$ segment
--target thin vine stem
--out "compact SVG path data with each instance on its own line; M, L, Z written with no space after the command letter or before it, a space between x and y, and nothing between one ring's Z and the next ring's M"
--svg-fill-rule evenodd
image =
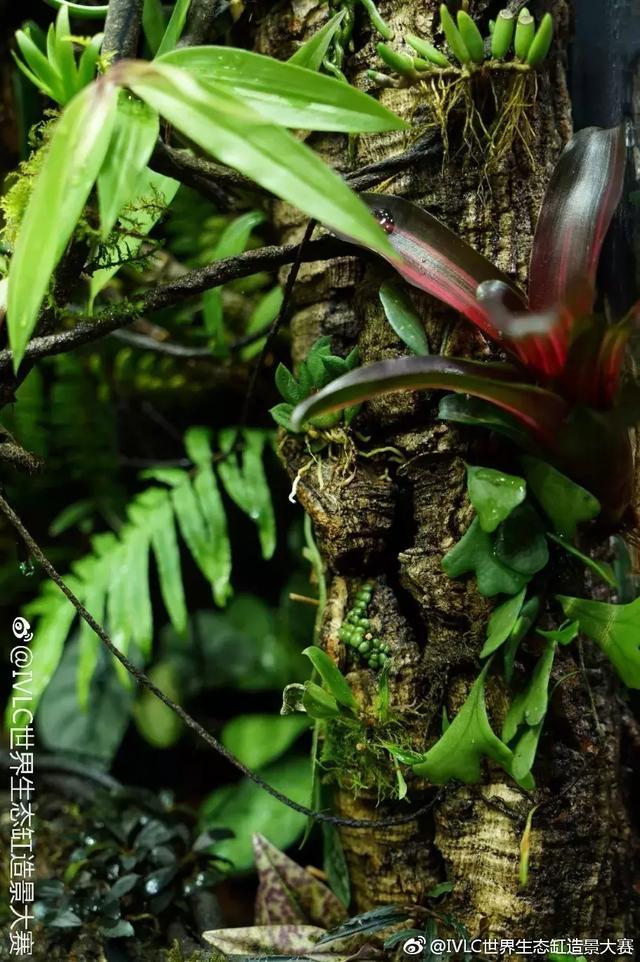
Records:
M444 789L440 789L426 805L406 815L379 819L349 819L326 812L316 811L295 801L271 786L258 774L245 765L183 708L166 695L148 676L145 672L139 669L120 651L102 625L97 622L51 563L8 502L0 494L0 511L15 530L32 556L75 608L80 617L89 625L107 649L139 684L151 692L207 744L222 756L244 775L273 797L291 809L315 821L353 828L382 829L397 825L410 823L433 808L443 796Z

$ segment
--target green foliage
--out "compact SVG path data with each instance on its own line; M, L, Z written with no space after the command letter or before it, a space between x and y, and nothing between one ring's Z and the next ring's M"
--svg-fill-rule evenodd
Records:
M191 0L176 0L170 18L155 54L158 57L171 51L175 48L183 31L187 16L190 8Z
M504 722L502 733L502 739L511 745L514 753L512 770L514 777L520 779L525 778L532 768L544 720L548 706L549 694L548 690L557 645L552 641L547 643L546 649L537 664L526 689L514 698Z
M614 605L601 602L563 596L557 596L567 618L575 619L579 625L580 631L597 643L612 663L624 683L632 688L640 689L640 599L627 604Z
M523 588L519 593L495 608L489 620L486 642L481 652L481 657L487 657L499 648L512 634L516 625L522 609L527 588Z
M226 724L222 730L221 741L238 759L251 769L259 769L270 763L284 754L303 733L309 729L309 723L302 715L283 715L255 714L253 715L238 715Z
M44 160L21 224L10 266L7 305L7 319L15 370L18 367L35 324L52 275L72 235L108 150L117 107L117 90L110 82L84 88L72 101L53 130ZM34 250L39 251L36 259L33 255Z
M145 660L149 657L153 635L153 613L149 580L149 560L154 556L164 607L177 634L184 636L187 626L187 614L176 526L200 571L211 585L215 603L223 605L230 595L231 560L225 512L212 466L213 460L209 433L196 427L186 433L184 442L195 469L157 469L144 473L167 486L150 486L134 497L127 506L126 520L118 532L98 535L92 540L92 553L74 564L68 582L98 622L106 615L113 642L126 654L134 647ZM266 436L251 429L242 436L246 444L242 466L218 466L221 481L230 496L257 523L264 555L269 558L276 542L270 496L261 459ZM40 618L36 639L42 639L41 667L33 696L34 708L62 657L64 642L75 617L74 609L56 587L46 582L39 597L27 608L27 615ZM98 659L98 641L89 627L82 625L77 683L80 706L87 710L91 683Z
M16 31L16 42L23 59L14 54L15 62L24 75L47 96L62 106L66 105L76 94L94 80L99 63L99 57L103 34L98 34L90 38L72 38L69 20L69 12L66 5L61 5L54 25L50 25L46 37L39 27L32 23L25 25L25 29ZM84 48L77 64L73 44L81 44Z
M196 835L193 816L184 806L175 807L170 797L140 790L129 791L115 787L110 791L102 791L82 813L76 805L72 810L57 809L48 830L55 836L55 850L60 863L55 865L59 877L40 880L36 887L35 916L47 928L56 929L61 938L65 930L92 929L107 938L125 938L144 934L149 918L156 919L168 910L182 916L185 923L191 923L187 897L201 889L208 889L222 877L221 862L216 854L206 851L229 834L225 831Z
M357 710L358 703L347 681L333 661L326 652L316 646L310 646L304 650L303 654L307 656L320 676L324 684L337 703L351 710Z
M372 584L364 584L356 594L353 605L346 615L338 634L339 638L348 646L374 670L382 668L388 663L390 655L390 646L373 635L367 615L367 611L373 592Z
M200 810L199 823L202 831L214 831L220 827L231 830L236 836L215 844L215 855L230 860L236 873L248 872L253 865L251 833L258 832L279 848L287 848L303 833L306 816L293 810L266 793L250 779L244 777L240 782L215 790L204 802ZM260 773L267 783L300 804L308 804L311 784L311 772L308 758L289 755L261 769Z
M401 340L417 355L424 355L429 354L429 345L425 333L423 324L417 316L410 298L405 289L395 282L387 281L380 286L379 297L390 325Z
M573 539L579 524L593 520L600 513L600 503L591 493L564 475L547 462L528 456L521 458L528 485L543 509L554 525L556 530L566 538Z
M493 532L526 497L526 484L522 478L488 468L467 465L467 488L469 499L477 513L480 526L484 532Z
M488 662L473 686L464 704L441 738L424 756L422 760L412 765L415 774L428 778L434 784L444 784L454 778L469 784L480 780L481 773L480 764L483 757L489 758L513 775L513 753L494 733L490 725L485 706L485 681L491 662Z
M296 52L290 57L288 63L316 71L320 69L330 47L345 18L346 10L343 9L336 14L308 40L300 46Z
M491 597L501 593L514 595L522 591L528 581L528 577L501 562L496 558L494 548L495 538L482 530L478 518L475 518L468 530L461 539L447 554L442 560L442 567L449 577L456 578L468 572L475 572L479 592L487 597Z
M331 336L323 336L314 342L305 360L300 363L296 378L282 362L276 370L276 386L284 401L271 409L270 413L275 421L290 432L294 431L290 420L293 409L300 401L314 393L342 374L354 369L358 363L357 349L352 350L346 358L331 354ZM349 424L358 409L356 405L341 412L324 414L309 418L305 425L322 429L329 429L341 423ZM298 431L302 431L306 428L302 426Z

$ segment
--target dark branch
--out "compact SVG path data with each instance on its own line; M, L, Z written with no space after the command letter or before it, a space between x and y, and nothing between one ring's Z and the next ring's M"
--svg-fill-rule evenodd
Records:
M114 60L136 57L142 14L143 0L110 0L105 25L103 45L103 51L112 54Z
M15 530L35 560L39 562L45 572L58 587L74 607L80 616L98 636L108 650L140 685L149 690L208 745L221 755L245 776L249 778L269 794L290 808L314 820L354 828L382 829L394 825L410 823L436 805L441 798L444 790L440 789L428 804L407 815L377 820L359 819L348 819L322 812L314 811L294 801L265 782L260 775L250 769L245 765L179 705L162 692L148 676L134 665L115 645L103 627L96 621L49 561L6 500L0 495L0 511Z
M140 299L125 307L121 305L98 313L93 317L82 318L72 329L32 339L26 346L24 356L26 360L64 353L108 335L146 313L175 305L185 299L238 278L245 277L261 271L272 271L295 260L300 245L291 244L282 246L267 246L215 262L202 268L188 272L172 282L147 291ZM357 250L351 245L332 237L326 237L306 245L302 260L306 262L332 259L338 256L353 255ZM12 350L0 350L0 370L11 365Z

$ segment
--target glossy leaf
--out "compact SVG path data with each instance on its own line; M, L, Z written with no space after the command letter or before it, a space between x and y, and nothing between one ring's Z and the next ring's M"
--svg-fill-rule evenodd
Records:
M467 465L467 490L470 501L477 513L480 524L484 532L493 532L526 497L526 484L523 478L490 468Z
M479 592L486 597L491 597L501 593L514 595L522 591L529 579L498 561L495 557L492 537L481 529L478 519L475 518L468 530L459 542L442 558L442 566L448 577L455 578L470 572L475 572Z
M493 732L486 711L484 685L490 663L489 661L475 682L463 706L439 740L426 754L422 762L413 765L414 773L429 780L433 784L445 784L453 779L469 784L478 783L481 777L481 761L487 756L509 773L513 759L512 752Z
M348 682L337 666L327 653L316 646L310 646L303 651L318 672L327 688L338 702L348 708L355 710L358 704Z
M401 358L377 363L354 371L338 379L296 407L292 419L293 428L298 430L304 421L312 417L365 401L374 397L399 391L416 390L451 390L487 400L514 415L532 434L552 446L559 427L569 411L563 399L552 392L526 384L512 382L513 372L503 366L436 356Z
M142 17L142 26L145 39L153 57L157 52L166 29L167 20L161 0L143 0Z
M346 14L346 9L343 9L330 18L324 26L320 28L317 32L298 48L296 52L289 58L288 63L314 71L319 70L334 37L339 29Z
M339 717L341 711L339 705L333 694L311 681L306 681L302 697L302 708L310 717L316 720L322 720Z
M269 123L235 94L230 86L205 84L184 70L156 61L150 64L134 61L122 66L122 81L173 125L176 129L218 160L238 170L282 199L294 204L303 212L377 250L387 252L388 246L385 237L360 200L337 174L303 143L283 128ZM185 48L185 53L192 53L199 48ZM316 79L320 75L308 73Z
M579 524L593 520L600 512L600 503L590 492L564 475L550 464L529 456L522 456L521 460L527 482L531 490L559 533L568 539L573 539Z
M430 294L464 315L494 339L500 340L500 334L485 309L476 298L477 287L484 281L500 280L512 291L513 308L525 306L524 296L514 287L510 279L457 235L425 210L401 198L390 195L364 192L360 196L387 233L391 246L397 255L395 260L384 254L396 270L412 285ZM358 239L352 236L352 240L359 244Z
M529 303L533 311L544 310L564 301L571 284L578 279L587 279L593 286L602 245L614 212L619 202L622 189L626 154L624 129L622 125L610 129L586 128L576 133L563 152L554 170L547 188L536 227L529 273Z
M405 345L409 347L415 355L428 355L430 351L423 324L415 312L412 302L405 290L398 284L387 280L380 287L379 296L387 318L392 328Z
M308 720L302 714L285 716L270 714L253 714L249 715L238 715L225 724L221 734L221 742L249 768L256 769L268 764L285 753L309 726Z
M510 742L517 732L519 725L525 724L531 727L538 725L543 719L547 711L548 705L548 689L555 656L556 644L550 641L537 663L526 690L516 697L505 719L502 732L502 737L505 742Z
M597 643L612 663L625 684L634 689L640 689L640 598L628 604L616 605L565 596L557 596L567 618L578 620L582 632Z
M242 455L240 460L237 452L231 450L236 441L236 429L229 429L220 432L220 447L227 456L220 461L218 468L220 478L228 494L240 509L246 513L256 525L264 558L269 559L274 553L276 542L276 527L271 495L263 464L263 455L267 437L263 431L252 429L244 430L241 439Z
M176 0L174 7L157 51L156 56L160 57L164 54L168 53L175 48L182 34L191 3L191 0Z
M441 399L438 410L438 418L444 420L471 426L480 426L493 431L513 441L521 447L526 449L530 444L530 439L523 427L513 416L489 403L480 399L465 395L450 394Z
M565 646L571 643L577 636L579 632L579 621L566 622L560 628L552 630L548 630L537 629L535 633L551 641L554 641L561 645Z
M523 588L520 592L497 607L493 612L489 620L486 641L480 654L482 658L487 657L500 647L510 636L515 627L523 605L527 588Z
M106 80L84 89L72 100L61 116L55 128L23 218L10 265L8 289L7 318L14 367L17 371L26 344L32 333L53 273L72 235L107 152L116 111L117 89Z
M120 91L115 122L109 147L97 179L97 185L101 232L103 240L109 235L122 209L135 195L138 179L146 167L156 142L159 130L159 119L155 112L125 91Z
M262 120L287 127L304 129L367 133L403 129L407 126L404 121L375 100L350 85L289 62L285 63L263 55L238 48L215 46L181 48L163 56L159 63L182 68L207 85L214 86L224 96L228 93L258 113Z
M505 679L510 684L512 680L516 654L520 644L534 625L538 617L540 609L540 596L533 596L524 603L517 619L508 637L503 650Z
M513 511L497 530L494 546L495 557L500 562L527 577L531 577L546 566L549 559L549 554L544 527L538 514L528 501L516 507Z
M306 816L287 807L245 776L239 783L230 784L216 790L203 801L200 811L200 830L206 830L221 826L234 832L234 838L229 838L215 844L215 855L227 859L233 863L235 872L246 872L253 867L254 861L251 839L253 833L258 832L279 848L284 850L299 837L304 829ZM311 773L308 758L286 756L263 769L261 773L268 784L287 795L299 804L309 804Z

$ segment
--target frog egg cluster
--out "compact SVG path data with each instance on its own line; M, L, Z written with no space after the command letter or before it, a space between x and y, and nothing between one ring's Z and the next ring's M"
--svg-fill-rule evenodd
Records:
M390 653L389 645L374 637L372 633L367 613L373 592L373 585L365 584L357 592L354 605L349 612L339 631L340 640L357 651L361 658L365 660L372 669L380 669L388 662Z

